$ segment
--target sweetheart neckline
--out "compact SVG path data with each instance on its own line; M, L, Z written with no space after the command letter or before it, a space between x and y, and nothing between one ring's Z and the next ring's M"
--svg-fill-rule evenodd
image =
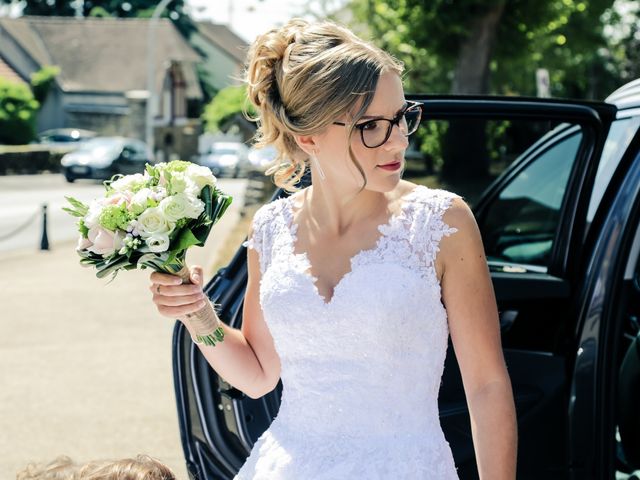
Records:
M374 254L379 250L383 242L389 237L384 231L389 229L393 224L406 218L406 209L411 199L417 192L421 188L428 189L428 187L421 185L416 185L412 190L400 197L401 204L397 212L390 215L387 221L378 225L376 228L380 234L373 247L360 249L348 259L349 269L338 281L333 287L331 296L328 301L320 292L317 285L318 277L312 273L313 267L309 259L308 252L304 250L298 253L295 252L297 240L297 233L298 225L293 222L293 213L292 196L286 197L284 201L286 216L287 231L289 235L289 244L291 257L300 261L302 266L301 271L305 278L309 280L315 294L315 297L319 300L323 307L328 308L334 305L339 292L347 279L352 276L358 264L353 262L362 256Z

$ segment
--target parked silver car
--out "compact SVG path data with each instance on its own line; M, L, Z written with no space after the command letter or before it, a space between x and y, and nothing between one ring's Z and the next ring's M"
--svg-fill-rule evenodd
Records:
M146 163L153 163L153 154L145 143L136 139L121 137L96 137L85 142L76 150L65 155L61 160L62 172L68 182L73 182L79 178L107 180L116 174L124 174L143 173Z
M214 175L219 176L227 176L236 177L240 176L243 171L247 169L249 148L244 143L238 142L217 142L212 145L207 153L201 155L198 159L198 163L211 169Z
M252 170L257 171L264 172L271 164L275 160L277 153L276 148L270 145L265 147L261 148L252 147L248 154L249 166Z

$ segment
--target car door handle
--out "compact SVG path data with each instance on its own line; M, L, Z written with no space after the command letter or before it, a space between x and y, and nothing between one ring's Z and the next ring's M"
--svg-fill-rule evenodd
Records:
M500 329L502 333L509 331L515 322L519 312L516 310L506 310L499 313L499 319Z

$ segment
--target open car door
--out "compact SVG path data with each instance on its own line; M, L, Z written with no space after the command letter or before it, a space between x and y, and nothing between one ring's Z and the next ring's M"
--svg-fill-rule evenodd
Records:
M461 132L484 131L491 140L488 155L501 151L500 132L511 131L523 147L500 176L490 183L472 204L482 235L497 300L504 352L515 395L519 432L518 479L567 478L571 462L567 448L570 378L575 356L576 335L575 290L581 279L577 277L584 241L591 223L586 213L595 200L591 196L604 143L617 108L605 103L494 97L410 96L424 104L423 124L434 133ZM186 330L178 321L173 334L174 374L180 427L187 467L194 479L232 479L243 463L252 446L278 412L282 384L261 399L251 399L219 378L191 341ZM439 400L441 424L452 449L461 480L477 478L468 412L453 347L449 345ZM233 327L240 328L246 277L246 250L242 246L231 262L210 281L205 290L213 302L220 305L221 319ZM477 152L469 142L468 161L473 162ZM454 186L447 189L460 193Z

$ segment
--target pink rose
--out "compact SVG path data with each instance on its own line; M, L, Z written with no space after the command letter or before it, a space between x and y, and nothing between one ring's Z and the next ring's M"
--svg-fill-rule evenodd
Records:
M80 237L76 248L78 251L87 249L93 245L91 241L87 238Z
M105 198L104 205L120 205L124 203L128 206L131 201L132 197L129 192L117 192L110 196Z
M109 256L118 251L122 248L124 235L122 232L118 231L114 233L99 226L96 226L89 229L88 236L89 241L93 244L88 250L104 257Z

